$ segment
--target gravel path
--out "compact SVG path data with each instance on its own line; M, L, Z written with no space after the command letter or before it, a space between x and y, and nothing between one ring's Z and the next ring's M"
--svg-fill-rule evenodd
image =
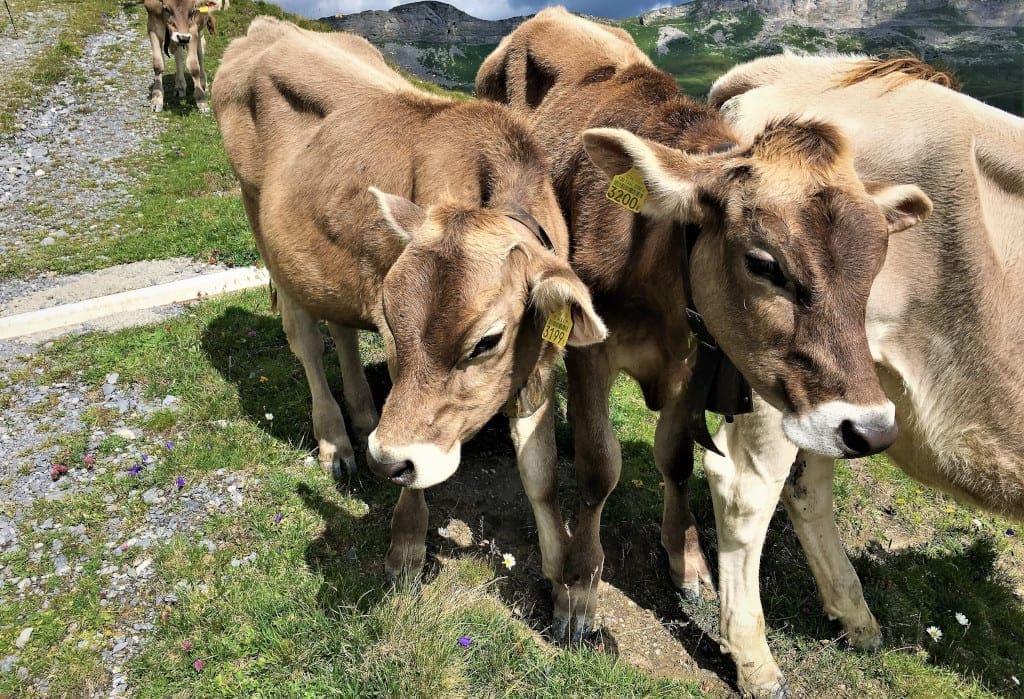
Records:
M141 150L155 127L154 118L147 108L146 87L152 79L148 46L134 16L119 12L106 18L102 31L90 38L71 78L56 85L38 104L16 113L16 132L0 141L0 254L17 252L33 245L59 245L62 238L90 235L98 225L86 223L127 202L130 173L117 166L116 159Z
M177 399L172 395L146 401L138 387L122 385L117 374L110 374L99 387L77 381L46 385L18 359L0 362L0 383L6 408L0 411L0 448L6 454L21 455L7 462L6 474L0 474L0 553L26 550L30 561L53 572L25 578L0 563L0 600L27 600L45 611L62 592L74 588L86 569L98 569L102 579L99 604L116 620L108 636L83 630L75 619L68 619L66 643L101 652L109 684L98 688L93 696L120 696L131 693L124 670L125 664L139 651L163 610L177 603L178 594L193 587L189 581L179 581L167 590L155 584L152 548L176 535L195 536L212 515L232 513L242 506L247 490L258 485L249 474L218 471L205 481L147 487L152 481L147 479L174 446L173 442L154 442L137 426L145 415L159 409L175 409ZM109 427L89 431L89 451L113 435L124 439L126 446L111 457L69 465L69 471L54 481L52 472L59 447L41 447L55 433L87 430L82 417L87 410L101 406L116 412L120 417ZM100 530L54 516L40 517L32 511L37 505L110 490L110 479L129 486L127 497L104 496L105 517ZM47 680L31 676L16 645L0 661L0 673L18 673L20 679L41 695L49 694ZM140 502L146 510L140 524L125 521L120 514ZM218 544L205 538L198 543L213 551ZM37 407L48 403L49 409L41 411ZM245 558L231 565L246 565ZM100 492L98 481L107 483Z
M23 68L46 48L54 43L60 31L62 20L66 17L66 13L55 9L44 9L32 12L18 12L17 3L10 3L17 29L17 37L13 30L6 8L0 6L0 62L5 76ZM0 75L0 86L4 85L5 77Z

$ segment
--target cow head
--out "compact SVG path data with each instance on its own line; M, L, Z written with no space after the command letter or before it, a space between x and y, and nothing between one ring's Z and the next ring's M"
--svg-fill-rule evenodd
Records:
M167 28L165 43L167 47L186 47L194 39L198 42L200 29L208 23L210 13L223 8L223 0L147 0L147 5L159 6L158 10Z
M557 362L559 350L541 339L541 331L549 315L570 307L574 323L568 345L588 345L603 340L607 330L593 309L590 294L566 262L546 246L547 236L530 215L487 209L465 210L442 205L424 209L401 197L373 190L385 221L406 247L391 267L383 285L380 328L393 384L375 431L369 437L370 464L377 473L404 487L425 488L449 478L459 466L461 444L472 437L499 411L540 364ZM562 217L552 197L553 216Z
M653 219L699 224L702 228L689 261L695 305L715 339L757 392L784 413L783 427L789 439L802 448L837 457L863 456L887 448L896 438L894 408L881 389L866 338L865 315L871 284L883 265L889 234L911 227L931 212L931 201L917 186L864 183L857 178L845 141L836 128L820 122L789 120L770 124L748 147L701 155L682 152L620 130L596 129L584 133L584 144L593 161L612 177L636 167L650 191L641 213Z

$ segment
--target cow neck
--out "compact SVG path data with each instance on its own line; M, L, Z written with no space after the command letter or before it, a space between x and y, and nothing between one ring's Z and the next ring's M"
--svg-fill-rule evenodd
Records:
M706 449L722 455L714 443L707 427L705 411L722 414L729 423L735 415L749 413L753 410L751 389L747 381L720 347L708 329L702 316L695 308L690 267L693 249L702 230L701 226L692 223L682 224L681 236L683 241L681 275L685 297L687 323L697 340L696 357L685 398L686 418L691 436L695 441Z

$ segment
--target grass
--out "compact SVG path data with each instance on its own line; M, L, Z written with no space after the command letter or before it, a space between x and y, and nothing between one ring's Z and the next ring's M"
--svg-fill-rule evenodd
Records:
M281 695L494 696L685 696L699 693L696 681L657 679L598 649L559 650L536 634L549 622L529 514L511 465L499 469L511 489L502 513L470 497L481 466L512 463L507 433L498 419L465 449L464 464L452 482L431 491L432 531L452 515L492 532L514 510L518 519L498 537L523 563L510 573L500 567L500 558L476 547L461 549L431 534L428 582L386 592L380 574L395 490L364 474L352 491L339 491L305 457L312 444L307 387L263 292L252 292L206 302L184 316L150 328L64 339L33 361L45 382L77 380L97 387L112 370L153 400L172 393L181 407L134 420L145 434L134 446L115 436L91 443L88 432L56 435L57 461L79 465L87 449L105 469L89 494L35 504L30 520L83 525L93 543L77 544L68 534L23 532L22 550L0 556L8 578L52 573L49 554L32 559L36 542L47 552L58 535L83 569L79 583L55 594L47 610L35 598L17 599L5 586L0 625L12 639L25 625L36 628L26 656L32 678L50 678L52 692L79 695L102 680L97 658L117 620L155 618L155 635L126 669L140 696L258 694L272 687ZM840 528L887 642L878 654L857 654L843 647L837 627L823 617L809 570L784 514L772 522L762 568L762 590L772 648L791 681L807 695L989 697L1012 692L1011 678L1024 664L1024 608L1013 592L1022 584L1021 543L1005 534L1006 523L963 508L910 482L882 458L839 469L836 487ZM612 416L623 447L623 476L605 511L606 579L660 618L679 620L675 636L701 663L729 679L733 670L714 648L718 606L684 604L667 586L658 542L661 490L651 457L654 421L634 383L621 378L614 388ZM98 605L110 549L145 526L147 509L139 493L161 487L169 499L168 513L182 511L172 482L180 475L190 488L206 488L224 498L227 483L243 483L244 503L235 510L212 506L186 531L143 552L132 547L121 562L152 558L153 594L138 604ZM707 485L699 468L693 483L693 506L713 561L713 518ZM365 336L361 347L378 403L388 388L379 341ZM124 475L136 449L157 458L136 480ZM568 426L558 420L563 481L571 479ZM12 673L0 674L0 694L17 694L21 686ZM89 414L89 429L114 423L104 411ZM935 623L947 634L939 644L928 640L923 629ZM162 618L160 596L173 592L178 600ZM572 511L574 486L567 482L563 509ZM952 616L964 612L972 624L964 630ZM339 385L335 362L327 362L332 385ZM468 651L455 642L462 635L473 638Z
M159 127L151 145L117 163L116 167L134 174L127 205L110 213L96 212L58 245L47 247L33 246L0 260L0 279L22 278L43 271L70 274L136 261L184 256L234 266L254 263L259 257L247 223L234 174L228 162L214 117L197 113L191 95L178 101L171 91L173 68L169 64L165 71L166 111L154 118ZM224 50L231 39L243 35L252 18L262 14L288 19L310 29L324 30L325 26L284 12L274 4L249 0L235 0L227 11L218 14L218 35L207 38L207 69L212 80ZM451 93L425 81L410 78L421 89L465 99L464 93ZM136 14L140 33L146 25L142 6L127 10ZM83 182L82 186L95 188L95 183ZM111 12L118 5L109 2Z
M350 493L336 491L325 474L304 462L310 444L307 388L276 319L268 314L266 295L255 292L208 302L185 317L150 328L61 340L35 362L46 371L41 381L76 380L97 386L109 371L119 371L121 385L139 384L150 398L174 393L182 406L171 421L166 414L140 421L146 436L136 447L157 457L136 480L123 473L137 457L112 461L132 448L118 437L104 440L90 451L107 471L98 475L92 492L54 502L38 501L29 518L82 524L95 543L69 553L84 560L82 583L56 594L47 611L32 597L1 606L0 627L15 635L26 625L36 628L26 659L32 678L48 678L52 692L79 695L96 685L98 656L116 620L155 614L164 606L155 596L138 606L97 605L105 585L99 572L110 560L108 517L117 516L118 544L147 521L139 493L155 487L165 489L181 475L190 488L216 487L232 476L245 483L245 504L233 512L211 509L196 531L161 542L143 553L132 548L123 558L150 557L157 576L152 586L161 595L174 592L179 600L158 624L155 637L128 669L140 696L206 696L264 692L271 687L283 695L494 696L507 693L535 696L696 696L696 684L651 678L610 656L591 649L570 653L551 648L515 615L497 590L497 559L478 553L454 558L429 582L386 593L379 576L395 489L371 479ZM36 562L25 552L52 545L53 534L25 533L21 550L0 556L9 576L46 575L48 555ZM79 465L90 443L87 433L61 435L56 460ZM377 381L385 374L378 342L363 343ZM17 694L22 686L12 673L0 674L0 694ZM469 650L455 642L464 635L473 638ZM255 553L253 561L234 567L231 562ZM207 664L201 673L191 667L200 658ZM170 488L170 511L175 511L175 490ZM94 412L89 421L105 422Z

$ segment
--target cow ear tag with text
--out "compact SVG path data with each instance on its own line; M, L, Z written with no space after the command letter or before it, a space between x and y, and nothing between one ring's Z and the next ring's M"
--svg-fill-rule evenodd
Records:
M543 339L561 348L565 348L573 327L573 322L570 307L567 304L551 315L548 318L542 334Z
M209 13L210 10L208 6L204 5L200 6L198 11L201 13Z
M634 213L640 213L642 207L648 196L648 192L642 176L635 166L624 173L614 176L606 193L606 198L611 201L620 205Z

